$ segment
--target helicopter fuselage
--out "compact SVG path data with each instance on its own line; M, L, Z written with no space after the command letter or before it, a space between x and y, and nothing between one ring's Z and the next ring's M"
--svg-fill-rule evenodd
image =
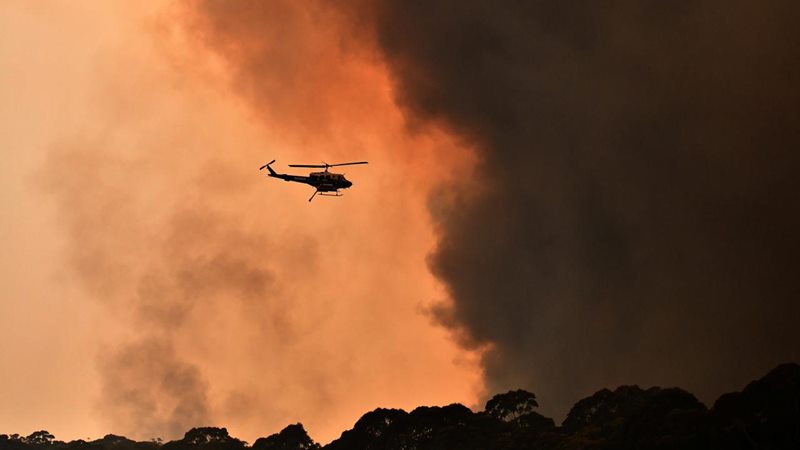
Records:
M352 183L341 174L326 172L312 172L308 176L273 173L268 173L268 176L288 181L302 183L310 185L314 187L320 192L333 192L351 187Z

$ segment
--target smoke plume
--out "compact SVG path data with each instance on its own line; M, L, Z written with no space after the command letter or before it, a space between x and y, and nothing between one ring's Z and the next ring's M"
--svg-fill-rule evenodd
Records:
M562 416L569 404L603 386L625 383L682 385L709 401L781 361L800 359L795 317L799 316L800 188L798 181L800 137L800 36L795 25L800 9L796 2L683 1L667 4L655 1L575 2L415 2L384 0L371 9L377 40L395 81L395 94L410 121L444 127L475 147L479 162L470 187L430 199L438 224L438 244L430 259L431 270L446 284L455 303L438 311L438 319L456 332L466 346L487 348L483 361L490 393L520 387L535 391L545 412Z
M115 2L95 20L109 20L103 38L85 37L104 44L85 73L87 118L52 140L40 176L57 209L57 228L65 234L63 276L101 307L97 336L98 414L105 422L102 429L139 439L174 439L191 427L223 425L247 440L302 420L316 440L332 440L364 411L380 406L399 407L475 400L481 382L473 355L458 348L419 311L443 293L423 262L434 239L424 200L440 158L432 149L457 152L456 145L438 132L407 136L401 115L392 100L388 77L378 58L348 30L356 16L323 3L172 1L145 5ZM306 201L313 191L309 186L266 179L257 168L270 159L279 160L273 167L286 172L286 164L369 160L371 165L346 170L354 185L343 198Z

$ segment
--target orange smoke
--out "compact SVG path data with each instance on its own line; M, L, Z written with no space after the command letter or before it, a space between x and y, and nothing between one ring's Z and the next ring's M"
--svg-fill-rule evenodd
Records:
M89 119L71 132L55 135L40 177L58 207L58 232L69 236L64 257L70 279L103 306L104 331L95 336L100 395L96 408L109 430L135 438L174 438L193 425L226 425L233 435L249 440L278 431L288 423L303 421L313 438L325 443L353 424L360 414L379 406L409 408L422 404L474 403L482 386L474 355L462 351L424 312L446 296L427 270L425 260L436 241L425 203L431 190L454 181L470 167L469 153L440 130L410 130L393 100L390 77L355 18L322 2L303 3L284 1L242 3L194 1L148 8L120 2L97 12L97 19L115 22L90 74ZM285 164L368 160L370 165L345 169L354 186L342 198L307 201L312 188L263 178L257 167L275 157L275 169L287 171Z

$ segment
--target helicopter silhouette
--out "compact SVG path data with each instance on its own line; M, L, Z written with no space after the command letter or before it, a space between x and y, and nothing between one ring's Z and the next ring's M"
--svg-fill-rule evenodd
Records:
M329 167L352 165L367 164L367 161L354 162L331 164L324 163L320 165L296 164L290 164L289 167L312 168L324 168L323 172L312 172L308 176L276 173L270 166L276 161L272 160L259 168L259 170L267 168L269 177L278 178L288 182L289 181L307 184L315 188L315 191L309 199L309 203L318 193L322 196L343 196L339 189L346 189L352 186L352 182L346 179L343 174L328 172Z

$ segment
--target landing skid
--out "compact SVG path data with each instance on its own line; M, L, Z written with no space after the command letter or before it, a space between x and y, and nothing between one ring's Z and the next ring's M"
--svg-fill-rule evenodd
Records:
M321 196L325 196L338 197L343 196L343 194L337 191L335 193L325 192L321 192L318 190L316 190L309 199L308 201L311 202L316 195L318 194Z

